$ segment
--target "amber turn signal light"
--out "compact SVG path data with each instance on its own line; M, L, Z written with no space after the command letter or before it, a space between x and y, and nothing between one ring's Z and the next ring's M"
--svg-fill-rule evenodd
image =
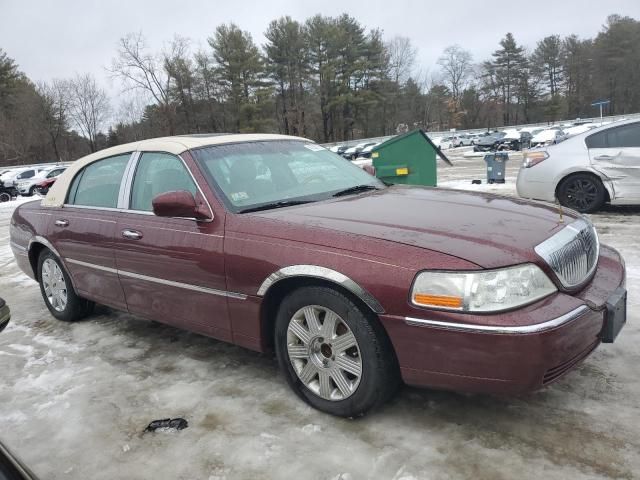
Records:
M414 302L421 305L428 306L438 307L455 308L462 308L463 304L463 299L459 297L450 296L442 295L434 295L420 294L416 293L413 298Z

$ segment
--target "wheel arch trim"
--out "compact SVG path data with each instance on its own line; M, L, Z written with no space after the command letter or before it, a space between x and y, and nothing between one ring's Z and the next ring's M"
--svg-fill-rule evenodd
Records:
M344 288L353 294L366 304L374 313L379 314L384 313L384 309L375 297L363 287L347 276L337 271L325 267L314 265L291 265L280 269L274 272L265 279L260 286L257 292L257 296L264 297L272 286L282 280L298 277L305 278L315 278L324 280L338 285Z
M34 235L30 240L27 248L27 252L30 259L32 247L36 244L41 244L52 252L59 260L63 265L71 281L71 284L74 290L77 291L73 277L68 269L64 258L60 254L54 246L45 238L38 235ZM34 278L39 281L38 277L37 268L37 264L34 273Z

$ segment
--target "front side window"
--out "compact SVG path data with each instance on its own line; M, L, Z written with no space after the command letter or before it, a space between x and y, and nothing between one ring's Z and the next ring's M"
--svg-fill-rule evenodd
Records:
M197 190L195 183L181 160L176 156L165 153L148 152L142 154L139 160L134 177L131 194L130 209L144 211L152 211L152 200L159 194L174 191L187 191L195 195Z
M91 163L77 174L71 185L67 199L67 204L86 206L109 208L116 208L117 204L120 186L126 166L130 158L130 153L111 157Z
M19 175L17 178L20 179L27 179L31 178L35 175L35 171L33 170L27 170Z
M339 192L356 187L384 188L384 184L347 160L315 144L299 141L283 140L281 141L262 141L212 146L194 150L193 154L212 187L222 194L223 200L230 209L235 212L270 206L279 202L306 202L324 200Z

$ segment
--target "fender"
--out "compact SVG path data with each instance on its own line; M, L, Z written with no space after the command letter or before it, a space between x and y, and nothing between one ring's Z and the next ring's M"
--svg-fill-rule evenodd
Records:
M40 243L53 252L63 265L71 281L71 284L74 290L77 291L75 287L75 282L66 264L65 260L53 246L48 240L41 236L35 234L30 240L27 249L29 256L32 248L35 243ZM37 279L37 270L34 274L34 279Z
M373 295L364 288L350 278L341 273L331 269L314 265L292 265L280 269L268 276L262 283L257 292L258 296L263 297L273 285L282 280L288 278L296 277L319 278L341 286L349 291L361 300L375 313L380 314L384 313L384 309Z

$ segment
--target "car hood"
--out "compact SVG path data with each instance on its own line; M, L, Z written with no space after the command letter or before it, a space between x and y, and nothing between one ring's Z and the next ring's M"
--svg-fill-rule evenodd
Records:
M551 205L483 193L437 188L402 186L394 186L379 191L282 209L260 212L255 215L311 228L329 229L342 232L346 235L356 235L375 238L432 250L464 259L484 268L492 268L539 260L532 249L576 217L565 212L562 218L557 208ZM314 243L322 243L322 238L314 237Z

